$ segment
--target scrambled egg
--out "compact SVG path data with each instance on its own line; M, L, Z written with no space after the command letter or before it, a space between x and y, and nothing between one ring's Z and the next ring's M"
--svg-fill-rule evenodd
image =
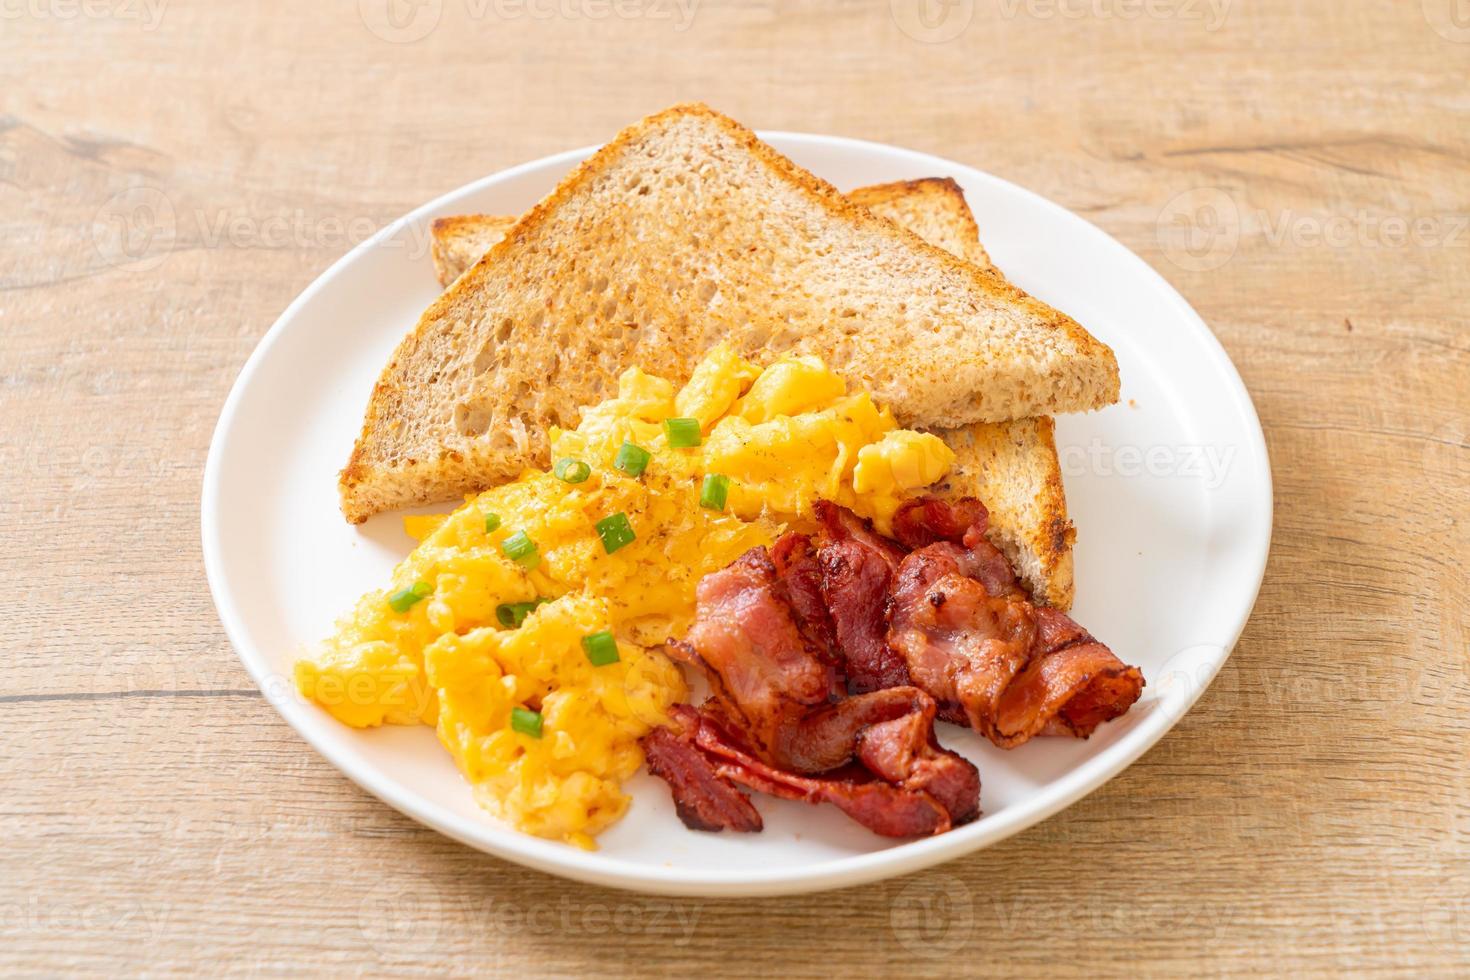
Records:
M488 811L526 832L586 847L629 806L620 784L643 764L638 742L687 693L681 671L657 649L670 636L682 636L692 622L697 581L809 515L815 499L829 499L872 519L883 530L904 498L947 474L954 455L936 436L904 430L865 393L848 394L844 381L815 358L788 356L760 370L724 345L711 352L682 389L633 367L621 376L618 396L588 410L576 430L551 430L552 471L528 471L514 482L483 492L448 516L404 518L406 529L421 542L395 570L389 588L366 595L313 656L296 663L295 682L302 693L348 725L431 724Z

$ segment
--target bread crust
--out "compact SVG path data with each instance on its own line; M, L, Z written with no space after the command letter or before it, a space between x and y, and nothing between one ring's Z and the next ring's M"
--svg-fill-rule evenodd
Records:
M1069 318L1036 300L998 276L975 267L848 200L826 182L801 170L736 122L698 103L675 106L629 127L564 178L554 191L519 218L502 239L433 303L395 351L372 391L361 432L339 482L343 513L354 524L384 509L421 503L486 485L486 460L469 461L460 449L441 445L433 458L403 457L390 460L378 447L390 445L391 438L411 417L400 410L413 404L414 393L403 380L430 327L442 336L458 328L448 321L463 297L481 290L512 250L522 248L555 210L563 207L645 135L682 116L703 120L812 204L850 226L901 241L906 249L924 253L941 270L1023 311L1031 328L1059 332L1090 370L1071 408L1097 407L1117 399L1117 369L1111 351ZM905 418L906 423L926 422L940 427L973 419L977 411L974 395L958 392L934 403L924 419ZM487 474L492 478L509 478L513 453L503 453L505 473Z
M1075 532L1068 515L1052 420L1042 417L999 423L984 423L939 433L957 454L953 470L938 489L950 496L976 496L993 509L988 537L1009 559L1037 600L1062 609L1070 608L1074 593L1072 548ZM998 276L979 238L979 229L961 188L953 179L931 177L856 188L846 195L868 209L973 262L983 262ZM512 216L462 215L434 221L433 242L441 284L448 285L495 243L517 220Z

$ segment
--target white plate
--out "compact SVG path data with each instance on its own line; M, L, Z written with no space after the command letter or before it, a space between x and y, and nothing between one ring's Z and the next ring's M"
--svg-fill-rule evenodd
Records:
M1118 353L1124 400L1106 411L1060 419L1057 430L1077 534L1075 618L1145 674L1149 686L1134 709L1087 740L1041 739L1006 753L946 725L940 737L980 766L984 817L938 837L898 844L872 835L830 808L759 798L767 829L757 836L689 832L677 821L666 788L644 773L630 784L635 803L594 854L512 832L481 811L428 727L353 731L299 698L289 680L291 664L366 590L380 586L411 544L394 514L353 529L338 514L335 479L351 448L371 386L396 343L438 293L425 243L432 218L459 213L519 214L545 193L591 148L557 155L502 172L433 201L394 223L336 263L288 307L249 359L225 404L208 456L202 498L203 549L210 586L228 637L272 704L307 741L351 779L400 811L462 842L518 863L580 880L650 892L705 895L780 894L851 885L920 869L999 841L1077 801L1137 759L1191 707L1227 657L1254 604L1269 547L1273 498L1264 440L1250 399L1226 354L1187 303L1137 256L1085 220L1009 182L939 158L864 141L768 132L773 146L842 188L937 174L962 183L992 257L1019 286L1071 314Z

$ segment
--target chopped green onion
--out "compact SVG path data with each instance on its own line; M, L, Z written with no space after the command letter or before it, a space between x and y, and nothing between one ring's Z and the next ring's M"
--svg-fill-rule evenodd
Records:
M635 540L636 536L625 513L619 512L596 522L595 528L604 546L606 553L610 554Z
M697 418L667 418L663 424L670 448L688 448L700 446L702 442L700 423Z
M511 727L516 731L537 739L541 738L543 733L543 719L540 713L518 706L511 709Z
M716 510L724 510L726 503L730 481L728 477L720 474L707 474L703 480L700 495L700 507Z
M586 657L591 664L598 667L614 663L619 661L619 651L615 640L611 631L604 631L584 636L581 641Z
M540 564L540 555L536 544L525 531L519 531L502 541L501 547L504 554L527 570L534 570Z
M613 464L615 468L634 478L641 476L651 459L651 453L641 447L629 442L624 442L618 452Z
M554 476L567 483L574 484L584 482L590 477L591 471L590 466L583 461L570 457L566 457L555 462L553 469Z
M496 607L496 616L501 625L510 628L520 628L527 616L542 604L552 601L549 597L539 597L532 601L511 603L502 603Z
M413 606L432 593L432 586L425 582L420 581L415 583L412 587L402 589L392 594L389 598L389 605L395 612L405 613Z
M501 519L499 515L495 513L490 513L485 516L484 526L486 535L492 533L501 526Z

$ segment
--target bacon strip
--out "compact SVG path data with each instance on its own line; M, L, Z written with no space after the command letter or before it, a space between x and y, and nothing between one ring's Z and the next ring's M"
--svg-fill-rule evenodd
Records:
M810 646L824 662L838 670L846 669L839 651L832 618L822 594L822 574L816 551L809 536L797 533L787 533L777 541L771 551L771 559L784 591L784 595L798 627Z
M732 825L724 793L732 781L778 795L834 804L880 832L908 836L971 819L978 813L979 775L968 761L939 747L932 729L937 707L933 698L914 687L896 687L844 698L829 640L832 628L818 593L816 559L807 538L787 535L770 554L760 547L701 581L697 593L697 617L685 640L667 645L676 657L706 672L713 696L699 711L681 705L676 716L699 749L712 759L714 779L661 734L649 749L650 758L659 757L654 773L667 778L686 824L697 828Z
M1035 605L1017 584L1005 558L984 539L981 521L960 532L961 509L946 512L943 502L928 500L905 504L893 522L912 541L933 540L904 558L897 573L890 618L889 644L904 657L913 682L940 701L940 717L966 723L1001 747L1012 748L1039 734L1062 734L1087 738L1099 724L1123 714L1139 697L1145 682L1138 669L1127 665L1061 611Z
M650 772L669 784L676 810L682 822L692 829L714 832L726 829L738 832L757 832L763 829L762 819L747 795L743 793L726 777L720 774L712 762L699 749L690 735L661 727L650 732L642 742Z
M830 803L873 832L890 837L929 836L949 830L956 821L940 800L923 789L891 784L854 764L819 777L798 775L769 765L747 753L729 733L707 716L696 715L692 709L681 705L686 723L691 713L700 720L696 743L710 755L718 775L769 795L816 804ZM978 773L974 789L976 799L966 820L978 812Z
M886 642L887 627L886 610L892 579L905 553L892 542L875 533L871 526L843 508L820 500L814 510L826 533L817 556L822 576L821 595L830 611L838 647L846 661L847 686L850 693L859 694L911 683L904 661Z
M780 767L811 772L836 767L847 760L802 737L802 719L818 709L827 707L841 694L835 669L808 640L798 623L770 556L764 548L754 548L721 571L704 576L697 589L697 618L683 642L668 644L676 656L705 670L719 710L767 760Z
M822 537L787 534L769 552L759 547L699 583L697 619L684 641L669 641L672 654L707 674L713 696L700 708L674 706L675 728L657 730L644 739L651 770L670 784L681 819L694 829L759 831L761 818L740 786L789 799L832 804L879 834L904 837L942 832L979 814L979 776L972 764L937 744L935 717L968 725L1006 749L1042 734L1087 737L1102 723L1125 712L1140 697L1144 678L1065 614L1033 603L1002 554L985 539L989 513L979 501L923 499L904 504L893 518L894 542L851 513L827 502L816 505Z
M974 498L964 498L951 502L932 497L923 497L908 501L899 507L892 520L894 536L904 548L913 551L941 541L964 541L971 531L982 537L988 529L989 513L983 503Z

